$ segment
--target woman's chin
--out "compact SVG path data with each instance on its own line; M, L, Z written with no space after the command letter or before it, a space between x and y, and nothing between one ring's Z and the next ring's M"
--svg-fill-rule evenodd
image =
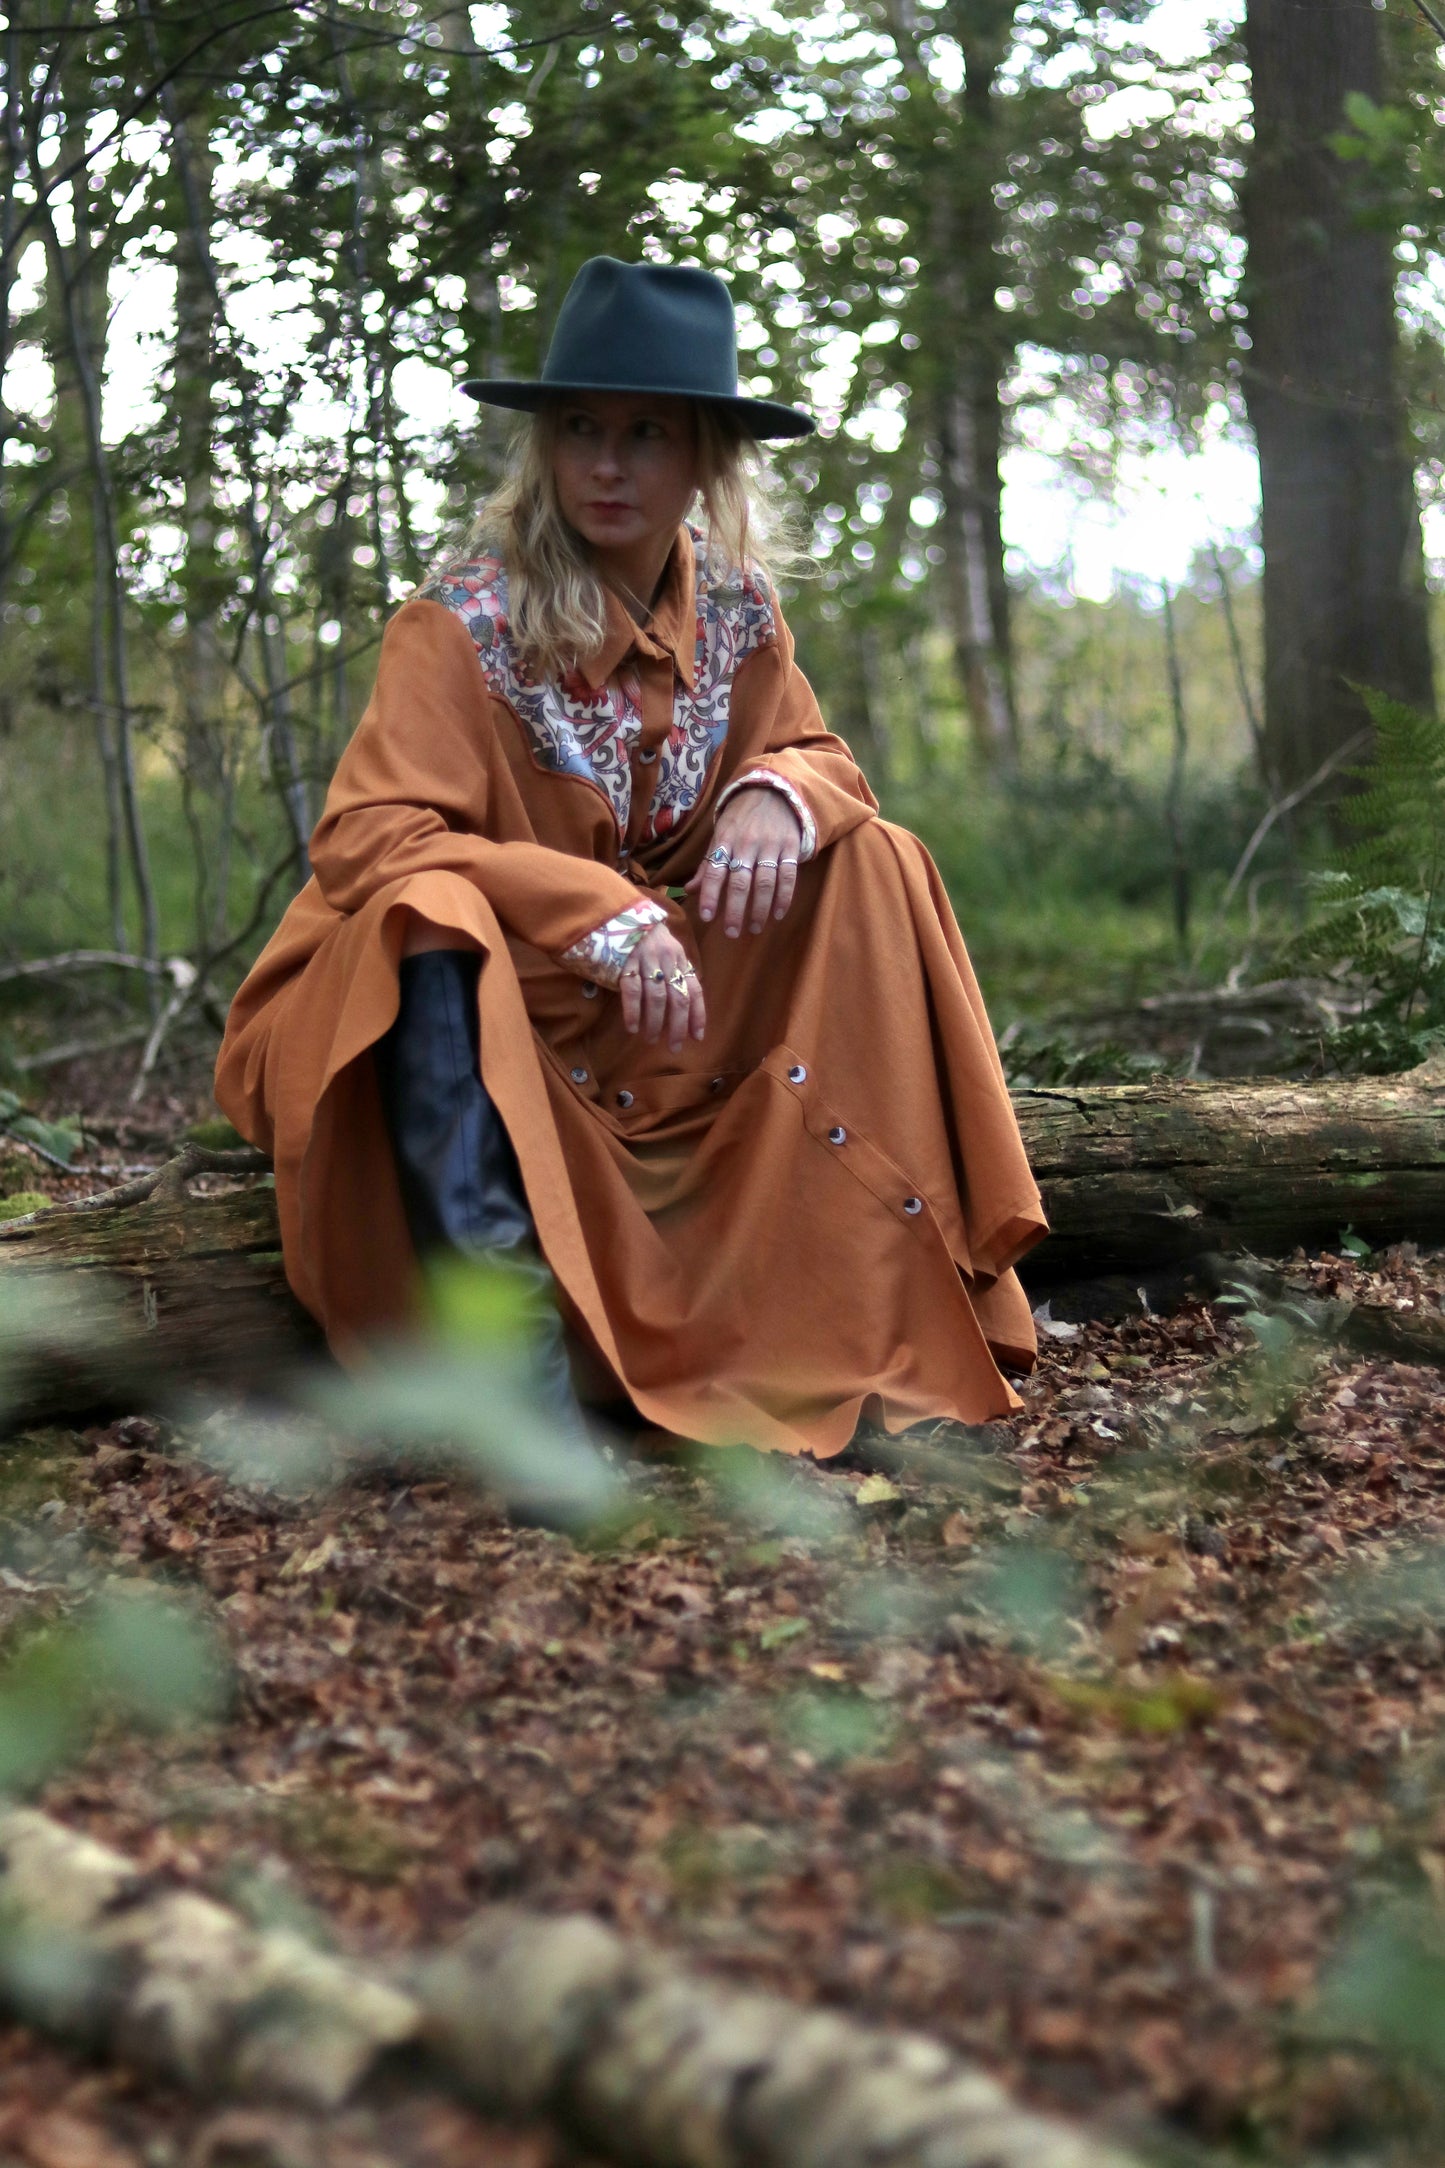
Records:
M584 520L577 522L578 530L594 552L603 555L614 550L634 548L647 539L646 532L632 515L602 516L588 515Z

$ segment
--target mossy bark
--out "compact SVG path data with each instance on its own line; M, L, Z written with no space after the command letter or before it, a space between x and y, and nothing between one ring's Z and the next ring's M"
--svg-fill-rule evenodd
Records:
M1409 1239L1425 1243L1445 1239L1445 1074L1415 1074L1314 1083L1153 1081L1149 1084L1016 1094L1015 1107L1054 1231L1037 1257L1037 1277L1063 1279L1168 1267L1216 1250L1280 1256L1298 1247L1328 1247L1349 1227L1373 1244Z

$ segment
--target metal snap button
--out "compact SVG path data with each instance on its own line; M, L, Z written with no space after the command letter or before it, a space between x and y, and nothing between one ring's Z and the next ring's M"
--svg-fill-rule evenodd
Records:
M798 1086L806 1081L807 1071L803 1064L793 1064L787 1072L788 1081Z
M720 1075L711 1079L709 1090L715 1094L721 1092L725 1087L726 1078Z
M641 749L638 756L640 762L644 764L650 764L656 761L658 754L657 747Z
M631 1107L634 1102L634 1095L630 1090L622 1089L616 1095L616 1102L619 1107L625 1110Z
M923 1208L922 1200L916 1196L910 1196L903 1201L903 1208L906 1213L912 1216L919 1214Z
M570 1072L572 1080L580 1085L588 1080L588 1070L584 1067L578 1066L572 1068Z
M595 999L599 992L599 986L593 982L588 982L583 985L582 993L584 999Z
M828 1132L828 1141L836 1146L842 1146L846 1141L846 1129L841 1125L834 1125Z

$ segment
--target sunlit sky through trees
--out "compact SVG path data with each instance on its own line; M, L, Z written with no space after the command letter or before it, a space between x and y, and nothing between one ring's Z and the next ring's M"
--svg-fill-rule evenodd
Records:
M1206 415L1190 451L1123 445L1114 462L1114 485L1108 497L1076 471L1088 459L1087 421L1066 397L1052 395L1018 408L1017 442L1005 458L1004 530L1015 566L1046 573L1056 591L1102 600L1122 577L1148 584L1183 579L1196 553L1210 543L1250 545L1258 512L1258 479L1253 451L1238 420L1220 404ZM105 426L117 436L156 417L159 382L172 338L174 275L169 265L134 247L112 282ZM309 297L305 284L269 259L259 238L233 227L221 237L221 252L243 281L237 325L276 368L301 358L307 337ZM439 424L467 416L472 408L444 369L410 357L397 370L394 393L415 449L414 504L423 525L440 511L438 492L427 476L427 441ZM1242 12L1242 0L1206 7L1198 0L1159 0L1143 28L1127 33L1174 67L1203 55L1208 22ZM1101 136L1157 118L1160 92L1141 78L1091 110L1090 131ZM295 430L315 441L340 427L342 401L314 380L291 416ZM1232 71L1200 100L1198 126L1238 127L1248 89L1240 71ZM26 354L20 354L8 388L12 401L42 403L46 386L25 383ZM1445 559L1445 513L1426 513L1426 541L1433 560ZM638 250L627 234L598 233L597 245L628 256ZM787 114L747 123L752 136L787 133ZM820 35L838 35L843 10L819 6ZM529 308L535 299L525 287L504 289L504 307ZM485 45L493 8L472 7L474 34ZM743 0L734 13L770 18L769 0ZM905 426L901 414L877 415L880 440ZM826 415L827 382L816 378L809 389ZM683 194L708 180L701 175L666 185ZM933 65L947 71L947 41L939 41ZM38 282L42 269L38 244L26 269ZM1429 309L1437 296L1422 283L1418 304ZM36 350L30 348L30 367L44 375ZM1030 349L1022 348L1019 369L1029 370ZM505 109L496 109L500 127L509 126Z

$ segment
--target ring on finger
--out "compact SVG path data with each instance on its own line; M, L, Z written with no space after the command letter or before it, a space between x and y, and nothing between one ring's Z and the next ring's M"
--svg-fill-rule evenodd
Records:
M668 984L675 991L679 993L686 991L688 978L692 975L678 968L668 974Z
M659 967L652 967L646 975L650 983L661 984L666 980L667 975L664 970Z
M729 874L740 872L751 873L753 869L753 862L735 858L729 858L728 863Z
M732 863L731 857L726 847L719 845L708 854L708 863L717 867L729 867Z
M780 862L775 859L760 858L755 863L757 870L777 870Z

